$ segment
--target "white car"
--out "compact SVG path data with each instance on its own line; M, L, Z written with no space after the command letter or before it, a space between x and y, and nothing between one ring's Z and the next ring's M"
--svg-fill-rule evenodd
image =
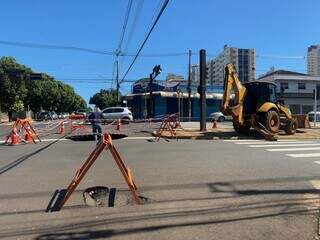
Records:
M133 119L132 113L131 112L128 108L124 107L110 107L102 110L102 117L106 120L114 120L119 119L128 121L132 121Z
M210 114L210 118L211 122L213 120L217 120L215 121L221 122L225 121L226 118L222 112L215 112L213 113Z
M308 113L308 118L310 122L313 122L314 120L314 114L315 116L314 111ZM316 114L316 122L319 122L320 120L320 112L317 111Z

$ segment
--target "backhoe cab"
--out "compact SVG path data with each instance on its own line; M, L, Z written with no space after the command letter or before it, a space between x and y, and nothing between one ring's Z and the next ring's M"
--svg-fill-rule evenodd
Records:
M239 79L235 68L232 64L228 64L225 68L224 90L223 101L221 111L226 115L231 115L233 118L233 125L236 132L240 133L249 134L251 126L257 130L268 139L273 140L274 134L278 133L280 129L285 131L288 134L294 134L297 126L297 121L293 118L289 109L277 101L276 92L276 85L272 83L255 81L242 84ZM231 100L232 89L234 93L234 98Z

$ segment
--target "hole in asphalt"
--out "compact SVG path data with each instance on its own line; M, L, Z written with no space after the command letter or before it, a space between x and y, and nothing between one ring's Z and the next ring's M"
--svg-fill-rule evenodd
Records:
M84 135L77 135L65 137L71 140L78 141L94 141L94 135L92 134L88 134ZM127 137L128 137L128 135L122 134L117 134L114 133L110 134L110 135L113 141L114 140L121 139Z
M132 193L129 191L119 191L115 188L110 188L103 186L93 186L95 187L90 187L84 190L83 194L83 200L85 204L86 205L92 207L118 207L130 205L135 205L135 204L133 200ZM148 198L143 196L140 196L140 197L144 203L149 203L152 201Z

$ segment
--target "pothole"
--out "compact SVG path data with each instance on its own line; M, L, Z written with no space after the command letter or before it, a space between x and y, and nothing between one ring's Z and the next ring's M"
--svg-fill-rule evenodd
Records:
M65 137L68 139L75 141L94 141L95 139L93 134L86 134L82 135L76 135ZM115 140L125 138L129 136L125 134L111 133L109 135L111 136L112 140Z
M103 186L93 186L95 187L90 187L84 190L82 195L85 205L92 207L121 207L131 205L135 205L135 202L134 202L132 193L130 191L118 190L115 188L110 188ZM150 203L151 199L142 196L139 198L143 201L144 205L146 203Z

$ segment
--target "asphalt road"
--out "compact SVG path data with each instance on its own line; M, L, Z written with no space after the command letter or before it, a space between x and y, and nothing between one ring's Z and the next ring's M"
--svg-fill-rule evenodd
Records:
M109 152L104 152L90 170L61 212L49 213L44 212L55 190L67 187L76 171L95 147L95 143L91 141L49 140L58 139L60 135L49 135L44 143L13 146L0 145L0 178L1 184L0 201L0 239L171 239L315 239L317 235L317 217L318 213L320 180L319 174L318 149L306 150L306 148L317 148L320 142L282 142L202 140L176 140L153 142L141 135L113 141L124 160L130 167L140 192L151 200L147 204L137 206L120 198L115 207L85 207L82 198L82 191L87 187L100 185L117 188L119 196L129 196L128 189Z

